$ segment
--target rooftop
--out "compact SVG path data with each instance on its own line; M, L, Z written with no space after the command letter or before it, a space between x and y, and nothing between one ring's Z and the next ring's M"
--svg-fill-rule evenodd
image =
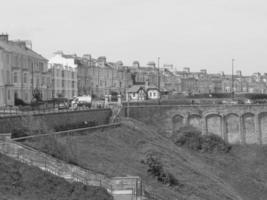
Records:
M27 45L23 45L21 41L20 42L5 40L0 40L0 48L8 52L13 53L22 54L20 55L29 56L38 59L47 61L48 60L41 55L37 53L31 49L27 47L25 46Z

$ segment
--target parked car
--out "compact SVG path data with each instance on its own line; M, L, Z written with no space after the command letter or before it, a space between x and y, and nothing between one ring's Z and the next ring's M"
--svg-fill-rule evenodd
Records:
M53 105L54 108L58 108L60 110L64 109L68 109L70 107L69 100L66 98L58 97L60 98L55 98L51 100L48 102L46 103Z
M244 102L242 100L238 99L230 99L226 100L224 100L223 99L222 104L244 104Z
M89 95L85 95L83 96L79 96L74 98L71 102L71 107L75 109L79 107L88 107L90 108L92 104L92 97Z

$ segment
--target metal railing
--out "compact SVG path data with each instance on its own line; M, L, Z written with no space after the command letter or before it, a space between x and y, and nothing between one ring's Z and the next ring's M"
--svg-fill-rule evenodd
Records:
M0 117L8 117L24 115L44 114L53 113L63 113L70 112L85 111L94 110L107 109L104 107L86 107L68 108L61 108L57 107L45 108L47 107L40 108L36 108L25 110L18 108L20 107L0 107Z
M8 141L0 141L0 153L4 154L21 162L31 166L37 167L43 170L65 179L71 182L80 182L86 185L97 186L104 187L108 192L114 196L120 198L121 195L127 196L134 200L143 200L142 192L137 192L136 184L133 180L132 184L124 180L130 179L134 179L139 182L142 180L138 177L114 177L112 178L105 175L93 172L93 171L76 166L55 158L47 154L41 152L28 146L16 142ZM127 195L125 192L120 193L120 191L128 191ZM120 183L115 183L118 179Z
M47 171L55 175L63 178L67 180L72 182L76 181L77 182L81 182L88 185L100 186L106 188L110 192L112 192L112 186L110 183L110 178L107 177L101 174L97 174L92 171L84 169L74 165L66 163L51 156L41 152L37 151L30 147L13 142L1 141L0 144L0 152L21 162L28 164L28 165L37 167L45 171Z

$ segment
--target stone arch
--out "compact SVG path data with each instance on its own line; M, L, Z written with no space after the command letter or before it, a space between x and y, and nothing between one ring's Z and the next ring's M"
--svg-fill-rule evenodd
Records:
M221 131L221 120L222 116L220 114L216 113L211 113L207 115L206 114L207 126L207 133L211 134L211 133L219 136L223 138Z
M172 117L173 131L173 132L177 131L182 127L184 126L184 117L181 115L178 114Z
M188 124L194 127L199 130L201 130L201 116L197 114L191 114L193 115L189 115L188 118Z
M225 116L225 123L226 133L228 138L228 142L233 144L236 143L240 143L241 140L240 135L240 130L239 132L240 126L239 128L240 121L238 120L240 120L239 116L235 113L230 113Z
M242 122L243 126L244 127L239 127L243 129L243 130L245 141L248 144L254 144L258 142L258 140L257 136L255 132L255 115L256 114L248 112L250 113L244 113L241 117Z
M261 138L262 144L267 144L267 112L261 112L263 113L259 113L259 129L261 130L259 130L261 133Z

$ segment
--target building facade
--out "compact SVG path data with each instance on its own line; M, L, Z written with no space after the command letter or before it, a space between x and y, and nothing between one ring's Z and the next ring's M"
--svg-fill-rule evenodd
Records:
M77 65L75 59L76 55L67 55L60 51L59 51L55 53L55 54L49 61L49 70L52 82L52 97L54 98L58 98L60 97L70 99L78 95L77 80Z
M15 105L16 99L20 99L29 104L33 99L33 92L38 90L41 94L41 100L47 100L51 98L51 82L48 71L47 65L48 61L44 57L33 51L26 41L13 41L9 40L9 36L6 34L2 34L0 37L0 106Z

